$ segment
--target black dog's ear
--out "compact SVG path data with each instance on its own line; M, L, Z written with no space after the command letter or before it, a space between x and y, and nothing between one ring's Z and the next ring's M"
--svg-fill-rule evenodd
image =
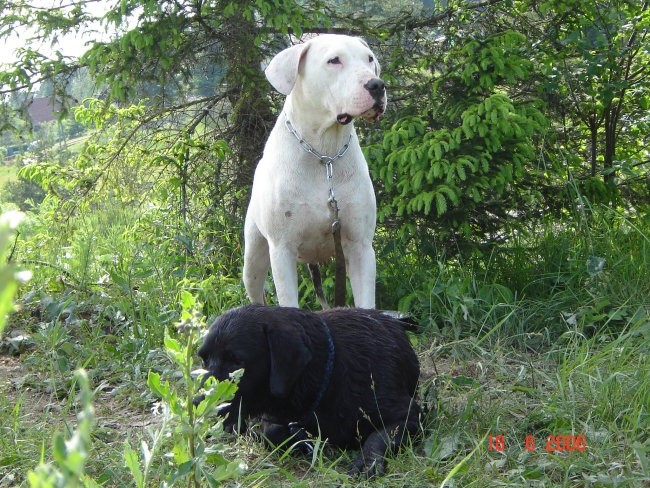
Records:
M304 341L302 330L285 327L268 326L266 330L270 356L270 390L273 396L284 398L288 396L293 386L312 356Z

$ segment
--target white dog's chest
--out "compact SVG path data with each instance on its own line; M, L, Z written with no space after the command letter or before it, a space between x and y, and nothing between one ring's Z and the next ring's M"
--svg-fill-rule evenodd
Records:
M285 204L283 208L290 207L282 215L283 222L280 227L286 230L284 245L293 248L298 261L305 263L317 263L324 262L334 254L334 245L332 231L334 216L329 210L327 203L321 201L314 204L289 205Z
M334 255L334 244L333 237L330 228L319 229L317 233L305 233L302 239L297 240L296 257L297 261L303 263L322 263L326 261Z
M293 191L285 185L280 191L273 191L274 198L268 198L267 207L266 219L262 215L260 219L266 220L265 231L270 244L292 249L298 262L309 263L323 262L334 255L334 244L332 232L332 225L335 219L335 213L329 202L329 186L323 174L323 181L304 181ZM334 186L335 197L339 208L339 216L342 226L342 231L346 236L350 235L357 221L360 207L355 198L351 198L349 184ZM372 193L371 189L363 193Z

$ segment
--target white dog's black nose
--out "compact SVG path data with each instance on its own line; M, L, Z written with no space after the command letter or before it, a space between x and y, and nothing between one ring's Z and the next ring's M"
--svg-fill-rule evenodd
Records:
M373 98L378 99L384 96L385 90L385 84L382 79L376 78L371 78L364 86L369 92Z

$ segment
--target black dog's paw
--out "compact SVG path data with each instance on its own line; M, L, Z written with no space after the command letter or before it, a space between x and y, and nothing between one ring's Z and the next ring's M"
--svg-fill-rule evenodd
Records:
M306 431L294 424L285 425L269 423L263 423L263 434L265 443L271 448L280 447L284 449L292 448L297 455L310 456L313 454L313 446Z
M292 435L288 426L283 424L278 424L262 421L262 438L267 447L272 448L283 445Z
M366 478L370 478L383 475L385 471L384 459L383 455L376 454L366 457L362 451L352 464L348 470L348 475L353 476L357 476Z
M380 431L376 431L370 434L365 441L359 454L348 471L348 474L355 475L360 475L366 478L383 475L385 470L384 457L389 449L391 442L391 438L385 429Z

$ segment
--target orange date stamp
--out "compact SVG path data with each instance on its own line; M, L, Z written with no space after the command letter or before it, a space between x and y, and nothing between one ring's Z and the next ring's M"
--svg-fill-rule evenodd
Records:
M550 435L546 436L546 440L544 446L545 451L549 453L564 452L584 452L587 447L586 435L582 434L580 435ZM494 435L487 435L488 451L504 452L507 448L506 440L504 434ZM528 434L524 440L524 448L529 452L534 452L537 448L538 442L534 435Z

